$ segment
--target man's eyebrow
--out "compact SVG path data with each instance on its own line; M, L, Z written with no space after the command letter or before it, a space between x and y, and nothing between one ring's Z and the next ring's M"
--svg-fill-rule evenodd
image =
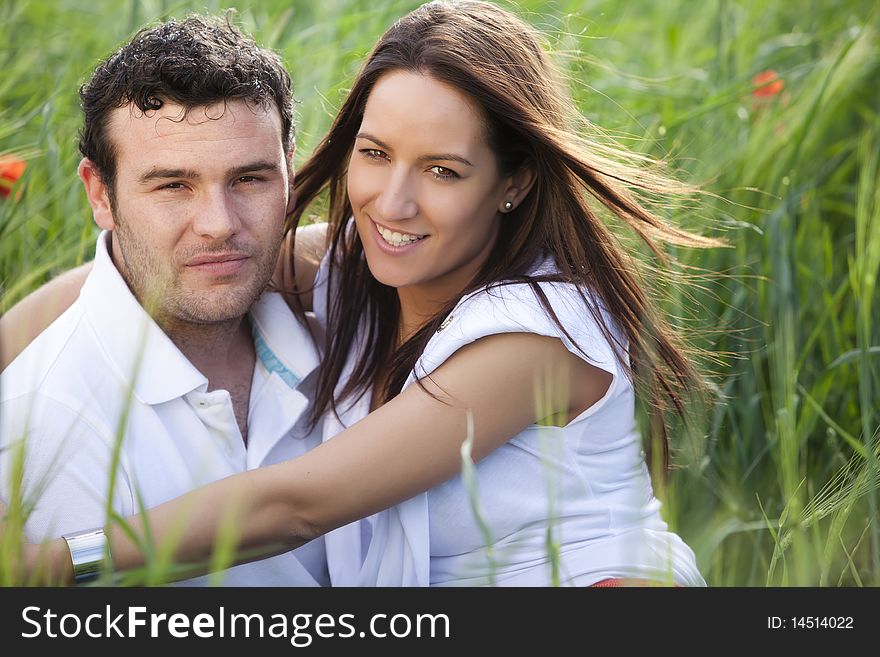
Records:
M174 178L191 179L196 179L201 176L198 172L189 169L153 167L139 177L139 182L143 184L155 180Z
M258 161L232 168L228 173L229 177L234 177L248 173L265 172L276 172L281 171L278 162L264 161Z
M418 162L441 161L452 161L459 162L468 166L475 166L468 160L460 155L449 153L438 153L434 154L427 154L418 158ZM394 150L386 144L371 134L366 132L359 132L356 138L363 138L371 141L381 148L388 150Z
M202 176L198 171L182 168L172 168L154 167L149 170L140 176L139 181L142 184L156 180L175 179L193 180L198 179ZM230 177L240 176L247 173L266 172L276 172L280 170L278 163L266 161L256 161L230 169L226 174Z

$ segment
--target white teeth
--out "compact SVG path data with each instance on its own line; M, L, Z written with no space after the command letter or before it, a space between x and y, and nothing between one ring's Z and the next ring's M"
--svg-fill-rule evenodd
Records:
M419 236L399 233L394 231L389 230L383 227L376 225L378 231L386 243L393 246L401 246L413 243L426 237L426 235Z

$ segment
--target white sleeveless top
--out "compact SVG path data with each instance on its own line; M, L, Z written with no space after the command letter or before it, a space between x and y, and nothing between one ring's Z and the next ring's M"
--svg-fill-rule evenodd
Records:
M574 285L541 282L540 287L574 343L557 326L527 284L513 284L480 291L462 299L426 347L414 370L421 377L431 373L458 349L482 337L499 333L522 332L559 338L570 352L613 376L612 384L603 398L563 427L528 426L476 465L476 491L471 493L460 475L431 490L362 521L334 530L325 537L329 570L333 586L476 586L480 585L543 586L555 584L585 586L610 577L645 578L691 586L705 586L691 549L669 529L659 514L660 504L653 494L635 422L633 387L616 360L613 350ZM369 414L369 394L349 408L343 403L339 420L330 412L325 419L324 441ZM315 295L315 314L324 323L327 310L327 258L319 270ZM552 264L536 267L532 274L553 272ZM341 380L346 380L356 354L352 356ZM615 326L598 303L607 327ZM547 550L548 532L556 549ZM412 373L403 387L416 381ZM617 331L614 338L626 345Z

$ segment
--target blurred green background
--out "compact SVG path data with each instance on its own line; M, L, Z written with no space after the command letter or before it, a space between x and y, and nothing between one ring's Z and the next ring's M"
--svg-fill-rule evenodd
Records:
M663 159L683 178L713 193L688 208L670 211L684 226L725 236L733 248L673 253L695 273L696 286L667 295L667 309L701 346L721 353L714 377L723 398L700 430L675 436L677 466L662 494L666 518L694 549L707 582L716 586L880 586L880 530L878 516L880 409L880 301L875 290L880 258L880 55L878 10L870 0L772 2L716 0L538 2L502 3L542 31L582 113L632 149ZM0 197L0 312L59 271L91 258L96 231L77 177L78 88L98 62L144 24L163 17L238 8L237 24L282 56L292 72L297 100L297 162L301 162L327 127L362 59L392 20L420 4L412 1L300 0L247 2L73 1L43 2L3 0L0 4L0 151L26 160L27 170L7 197Z

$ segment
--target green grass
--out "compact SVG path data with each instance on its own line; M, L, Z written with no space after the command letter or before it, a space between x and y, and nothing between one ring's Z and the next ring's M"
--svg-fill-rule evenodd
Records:
M670 213L684 226L725 237L733 248L674 253L683 263L713 274L685 292L668 295L668 310L700 346L723 354L724 366L713 366L715 382L724 397L699 430L676 435L678 467L663 490L667 521L693 546L709 585L880 585L880 529L877 525L880 440L880 310L875 283L880 265L880 16L870 0L810 2L598 0L575 2L519 2L520 14L544 31L584 115L632 148L665 160L681 177L717 194ZM77 90L97 61L146 21L196 10L220 11L228 5L217 2L90 2L87 10L73 0L45 3L5 0L0 11L0 152L16 152L29 161L19 201L0 200L0 312L57 272L90 258L96 231L76 175ZM280 53L292 71L297 99L297 159L300 163L325 130L360 61L387 25L417 2L271 0L238 3L240 25ZM779 73L785 90L763 101L752 96L752 77L769 68ZM11 561L10 548L0 553L0 565Z

